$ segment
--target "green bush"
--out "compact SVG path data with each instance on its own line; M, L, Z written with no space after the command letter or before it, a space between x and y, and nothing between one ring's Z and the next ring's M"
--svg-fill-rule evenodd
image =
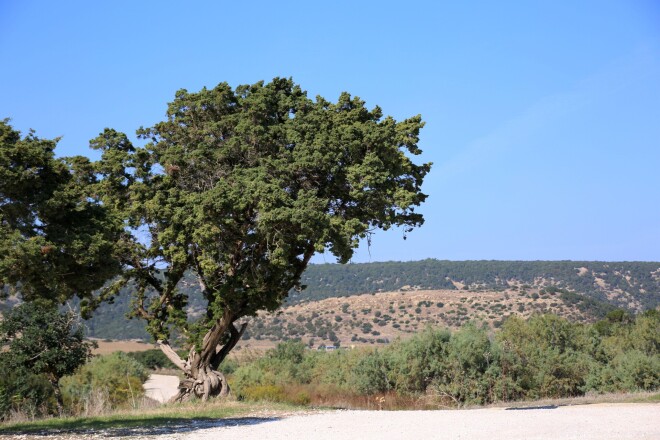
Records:
M502 374L513 381L514 387L507 392L505 397L509 399L551 397L551 398L577 396L583 394L587 387L588 378L595 365L590 353L589 337L594 336L582 325L573 323L553 315L537 315L526 321L516 317L509 318L496 336L502 349L500 363Z
M657 389L660 382L660 356L656 354L655 356L650 356L638 350L634 350L617 355L612 362L593 374L589 382L589 388L596 391L619 392L651 391Z
M660 314L648 312L633 319L618 319L619 314L611 314L609 323L596 325L573 323L553 315L537 315L525 320L516 316L502 320L502 329L497 331L469 324L454 332L429 328L405 341L398 340L381 349L340 350L329 353L307 350L302 343L289 341L270 351L262 358L235 368L232 379L234 389L246 399L303 402L320 387L343 395L393 393L406 398L425 395L437 395L446 402L450 399L458 405L529 399L579 396L587 392L654 390L660 388ZM353 340L367 342L355 334Z
M268 350L265 356L249 364L239 366L229 363L227 367L233 367L232 376L232 385L238 394L247 395L244 391L256 386L309 383L312 379L314 357L307 355L306 345L299 341L287 341L280 344L274 349Z
M439 395L450 398L455 402L461 404L480 404L494 401L496 396L496 379L499 373L498 363L499 355L498 347L489 337L486 328L480 328L473 324L467 324L448 338L443 359L432 379L433 383L431 389Z
M151 349L143 351L126 353L127 355L141 363L146 369L155 370L165 368L177 368L160 349Z
M385 356L388 369L388 377L392 388L401 394L423 393L432 382L443 373L445 367L444 363L447 355L447 345L451 336L448 330L431 329L430 327L406 341L397 341L383 351Z
M109 355L97 357L79 369L73 376L65 377L61 382L62 391L65 399L75 411L79 411L88 404L89 400L97 393L101 393L107 397L107 406L112 407L119 407L134 402L145 393L142 386L148 377L147 369L139 362L132 357L122 352L116 352Z
M381 351L376 350L364 356L358 363L352 378L352 384L356 390L360 393L369 395L389 391L392 387L388 377L388 368L384 357Z

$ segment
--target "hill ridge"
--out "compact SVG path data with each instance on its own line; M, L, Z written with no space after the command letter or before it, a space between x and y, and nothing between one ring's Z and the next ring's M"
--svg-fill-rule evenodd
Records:
M559 261L445 260L428 259L412 262L387 262L338 264L328 263L310 265L300 281L308 287L300 292L292 291L284 306L289 306L331 298L344 298L350 296L387 292L448 291L464 293L465 298L482 292L499 292L499 294L526 291L530 302L544 289L560 289L559 295L572 306L592 310L591 314L583 319L594 319L609 307L620 307L635 312L660 306L660 262L599 262L564 260ZM103 305L93 319L86 322L89 336L120 339L147 338L142 322L123 318L128 310L129 292L123 292L113 303ZM189 274L182 284L180 289L190 294L189 311L193 313L203 310L204 304L193 276Z

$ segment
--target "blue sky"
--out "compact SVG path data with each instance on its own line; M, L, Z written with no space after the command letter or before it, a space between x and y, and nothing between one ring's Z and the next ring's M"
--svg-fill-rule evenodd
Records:
M435 162L423 189L430 196L423 209L427 223L402 241L402 230L376 234L369 250L364 245L354 257L354 262L422 259L660 260L660 3L652 0L520 2L369 1L189 2L122 1L104 2L45 2L0 0L0 118L10 117L18 130L34 128L41 137L61 136L59 155L91 154L86 145L106 126L133 134L136 128L160 121L176 89L196 90L226 81L235 86L280 76L293 77L309 94L334 99L345 89L399 119L421 113L427 124L421 135L422 160ZM334 261L331 256L317 256L315 262Z

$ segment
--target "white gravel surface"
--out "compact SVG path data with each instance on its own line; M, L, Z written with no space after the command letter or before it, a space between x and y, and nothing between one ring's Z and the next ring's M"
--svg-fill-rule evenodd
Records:
M592 405L515 409L496 408L472 410L413 411L330 411L288 415L270 411L234 419L212 419L184 420L160 426L98 429L85 429L73 431L53 430L27 434L0 434L0 440L7 438L19 440L90 440L117 439L144 440L230 439L243 440L297 439L326 440L348 439L363 440L449 439L500 440L660 440L660 404L598 404Z
M414 411L330 411L288 416L256 415L249 417L216 421L208 420L168 427L154 432L100 432L83 435L66 435L61 438L103 438L107 437L140 439L207 440L222 438L233 438L243 440L293 440L304 439L321 440L352 439L359 440L452 439L497 440L605 440L660 440L660 404L592 404L594 405L553 406L519 409L493 408L468 410ZM176 376L152 375L145 385L147 395L161 402L166 401L176 393L179 380Z
M488 409L432 411L336 411L307 415L296 415L281 419L255 418L235 421L236 425L197 430L168 436L173 439L236 439L245 440L284 439L288 440L301 439L325 440L348 439L380 440L423 439L527 440L542 439L569 440L601 440L606 439L627 440L660 439L660 404L599 404L531 409Z

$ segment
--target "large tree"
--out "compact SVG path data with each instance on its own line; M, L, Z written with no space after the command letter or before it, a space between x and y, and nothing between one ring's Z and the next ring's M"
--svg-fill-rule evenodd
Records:
M335 104L320 97L312 100L292 80L276 78L271 82L240 86L234 89L225 83L193 94L181 89L167 108L167 119L137 133L148 142L144 147L135 147L124 134L107 128L90 146L103 151L96 170L103 176L97 192L128 221L126 231L115 252L125 269L124 276L106 292L111 294L130 282L135 290L133 314L148 321L148 329L171 360L187 375L175 400L227 394L229 389L217 367L239 340L246 327L245 319L261 310L272 311L279 307L292 288L300 288L300 278L314 253L328 250L343 264L350 259L361 238L369 238L374 230L400 226L407 232L423 223L423 217L414 209L426 199L420 188L431 164L415 165L408 156L419 154L418 135L423 123L419 115L400 122L383 115L380 108L367 109L363 101L344 92ZM194 319L186 316L187 297L181 286L184 274L192 271L208 304L205 311ZM188 341L190 350L186 360L179 357L169 345L174 329Z

